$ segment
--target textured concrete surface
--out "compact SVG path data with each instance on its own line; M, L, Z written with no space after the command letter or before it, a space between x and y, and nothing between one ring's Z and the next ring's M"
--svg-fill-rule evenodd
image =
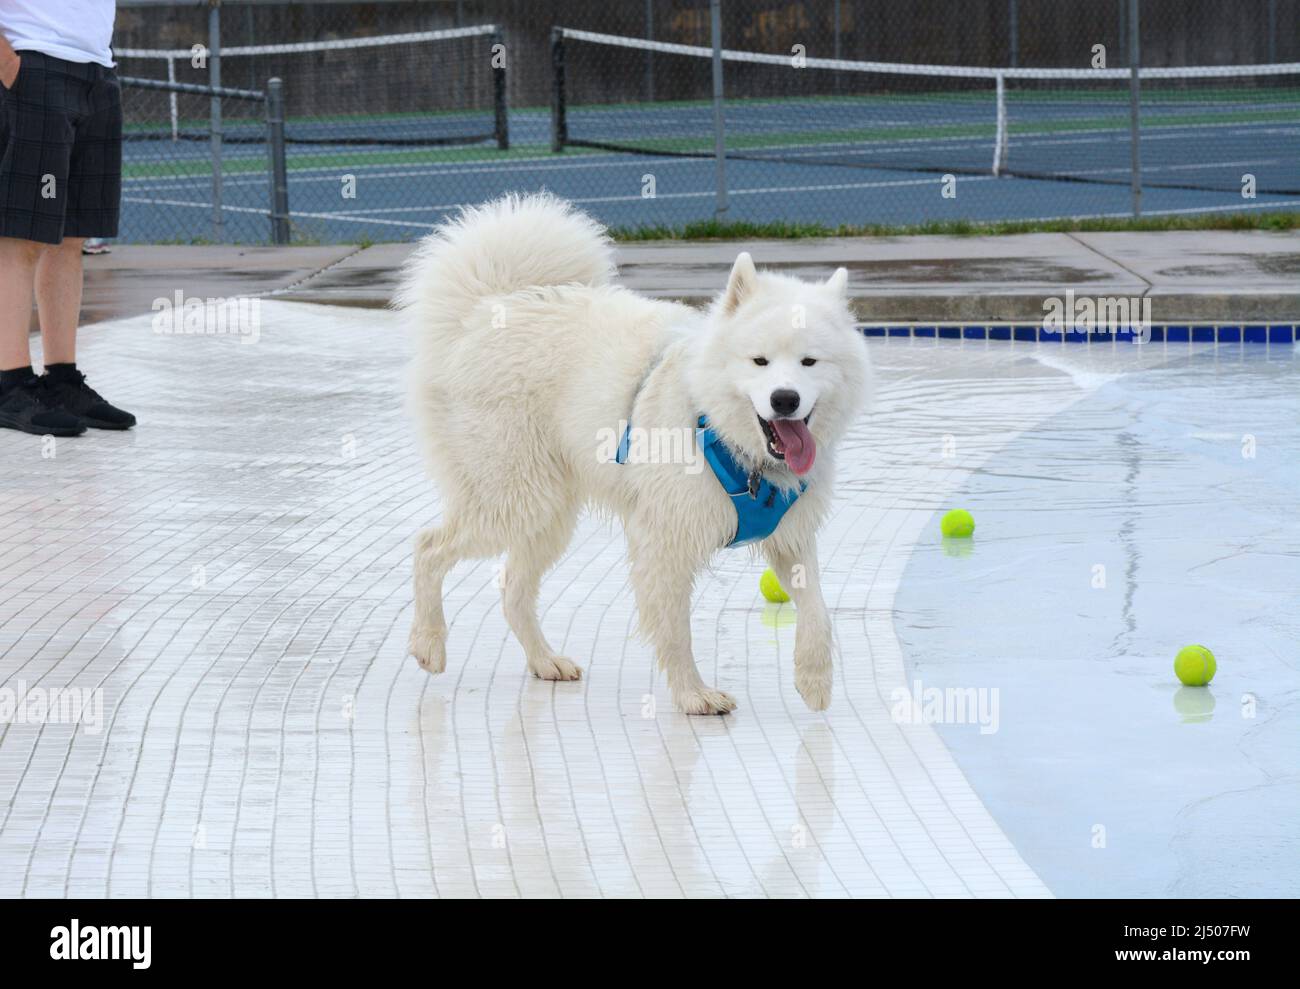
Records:
M84 258L83 325L149 311L156 298L172 298L177 290L188 297L207 298L255 295L286 290L356 252L358 248L347 246L258 247L154 245L140 246L111 245L110 254Z
M760 264L805 275L827 275L840 265L847 266L858 316L865 321L931 322L1038 321L1043 317L1043 298L1060 296L1066 289L1095 296L1151 296L1155 322L1265 321L1300 318L1300 233L1228 232L1210 231L1095 234L1032 234L998 237L950 237L922 236L812 240L628 243L619 246L618 258L624 283L648 294L700 302L717 293L738 250L749 250ZM388 304L400 266L412 248L410 244L384 244L364 249L341 247L246 248L121 246L106 258L87 259L87 320L145 310L155 296L192 286L195 294L259 293L289 300L376 307Z
M941 497L1010 437L1082 393L1069 375L1035 373L1014 404L983 388L981 427L955 460L941 456L938 435L974 409L939 401L953 389L932 367L933 350L885 344L896 358L875 411L858 422L845 447L842 495L820 541L825 590L837 624L836 700L827 714L809 713L792 688L793 613L762 604L758 565L744 552L723 553L699 582L692 618L704 675L738 697L741 710L726 719L677 715L646 647L632 637L634 614L620 531L588 519L542 590L542 620L553 640L587 669L581 683L532 680L502 617L493 561L462 565L448 578L449 672L432 679L406 656L412 535L442 510L410 442L397 389L405 348L392 314L265 301L256 344L233 335L155 335L146 316L102 325L87 336L83 359L98 387L141 417L135 431L48 442L6 430L0 441L7 476L0 492L0 687L32 693L74 687L99 701L98 717L14 717L0 724L0 896L1044 896L1048 892L991 818L929 724L901 724L890 712L905 678L892 607L900 573ZM986 369L1001 374L1004 350L981 344Z

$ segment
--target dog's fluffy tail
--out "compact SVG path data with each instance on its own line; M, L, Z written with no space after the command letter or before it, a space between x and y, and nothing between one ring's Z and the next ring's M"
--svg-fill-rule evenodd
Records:
M509 195L477 207L469 207L425 238L405 266L393 305L408 312L418 336L433 340L442 333L455 333L480 299L532 287L570 284L601 285L610 281L614 271L612 244L604 228L589 216L550 194Z

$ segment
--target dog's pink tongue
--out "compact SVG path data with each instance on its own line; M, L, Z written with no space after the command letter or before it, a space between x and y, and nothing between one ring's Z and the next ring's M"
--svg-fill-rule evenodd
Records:
M796 475L802 475L808 472L813 465L816 454L816 442L803 422L796 419L774 419L771 423L784 448L786 462Z

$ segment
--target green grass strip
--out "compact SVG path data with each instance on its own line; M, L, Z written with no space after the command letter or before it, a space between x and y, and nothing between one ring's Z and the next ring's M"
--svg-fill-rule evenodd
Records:
M796 239L853 236L892 236L920 234L954 236L1002 235L1049 232L1094 232L1246 230L1287 231L1300 229L1300 211L1250 212L1122 218L1093 218L1020 221L937 221L908 225L897 224L833 225L818 223L779 221L763 222L700 220L677 226L657 226L611 229L614 239L627 242L662 240Z

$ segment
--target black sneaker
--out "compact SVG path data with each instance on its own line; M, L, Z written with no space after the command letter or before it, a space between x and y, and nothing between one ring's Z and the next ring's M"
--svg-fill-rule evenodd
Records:
M41 379L49 404L79 418L89 427L111 430L128 430L136 424L135 416L111 405L93 389L85 383L85 375L74 370L56 377L47 372Z
M32 434L66 437L77 436L85 432L86 424L76 415L64 409L52 407L41 379L33 374L30 378L0 393L0 427L15 429Z

